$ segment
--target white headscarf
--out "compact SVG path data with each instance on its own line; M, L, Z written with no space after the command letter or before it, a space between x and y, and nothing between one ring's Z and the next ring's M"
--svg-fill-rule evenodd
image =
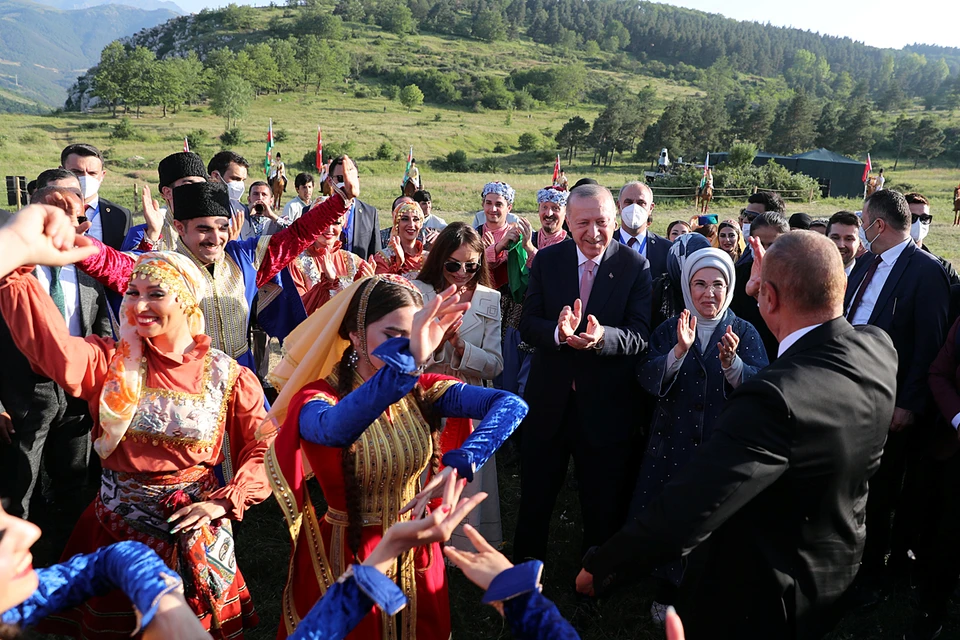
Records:
M706 352L709 348L708 342L714 331L732 302L733 292L735 284L735 268L731 258L725 251L715 248L707 248L696 251L687 257L683 265L681 280L681 285L685 306L697 319L697 331L701 352ZM713 268L718 270L727 286L723 301L715 318L709 319L704 317L696 310L691 291L691 282L695 274L702 268Z

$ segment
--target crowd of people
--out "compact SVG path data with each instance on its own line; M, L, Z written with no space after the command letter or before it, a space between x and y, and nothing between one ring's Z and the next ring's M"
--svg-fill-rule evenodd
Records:
M356 164L347 156L332 159L323 176L296 175L297 197L280 210L268 184L248 181L248 161L227 150L204 162L193 152L171 154L158 164L159 203L142 188L143 224L131 226L131 212L98 196L106 173L99 149L78 143L63 149L59 167L40 173L29 207L0 219L0 350L8 363L0 375L0 607L3 638L25 627L79 638L162 637L240 638L256 624L276 625L279 638L447 639L452 635L447 565L459 567L504 614L517 638L577 638L576 631L539 592L555 506L572 460L580 508L582 570L575 589L585 597L653 584L652 617L673 638L682 637L676 606L691 638L820 638L847 612L917 590L919 612L905 638L937 638L960 575L960 495L951 481L960 475L960 359L957 330L960 276L924 245L934 215L925 196L878 189L857 212L841 211L824 220L786 211L776 192L751 194L737 219L705 214L669 223L666 238L653 233L654 194L643 182L628 182L613 193L587 177L568 188L566 176L537 192L537 217L514 213L515 190L502 180L484 184L473 221L446 223L423 188L392 202L388 228L380 229L377 209L363 200ZM292 545L279 620L260 620L236 557L233 524L272 495L283 514ZM519 459L520 494L511 560L506 559L495 453L505 446ZM30 521L50 512L75 524L58 565L33 571L28 550L40 532ZM309 488L315 478L326 504L315 506ZM271 366L271 340L283 343L282 358Z

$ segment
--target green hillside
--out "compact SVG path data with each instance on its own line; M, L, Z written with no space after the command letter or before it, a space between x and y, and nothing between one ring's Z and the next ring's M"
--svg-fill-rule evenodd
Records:
M165 21L176 15L170 10L147 11L123 5L102 5L86 9L65 11L23 0L0 0L0 14L4 15L0 23L0 88L23 97L29 102L39 102L52 107L63 105L67 95L66 91L80 73L97 62L102 48L111 41ZM0 100L0 112L15 109L4 100Z

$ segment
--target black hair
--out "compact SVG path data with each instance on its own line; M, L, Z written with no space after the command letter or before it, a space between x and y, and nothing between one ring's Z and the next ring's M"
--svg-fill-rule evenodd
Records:
M765 211L783 213L785 210L785 204L781 197L778 193L770 191L758 191L748 197L747 202L751 204L760 204L764 206Z
M207 166L207 172L212 175L215 170L222 177L227 170L230 164L236 164L245 168L249 168L249 163L244 157L232 151L226 150L218 153L212 157Z
M98 158L103 166L104 159L100 150L90 144L82 143L72 144L63 149L61 153L60 160L61 166L65 166L67 158L71 155L77 155L83 157L94 157Z
M750 231L751 235L755 235L756 230L765 226L775 228L781 233L786 233L790 231L789 223L787 219L782 213L774 211L768 211L758 215L751 223Z
M312 174L303 172L298 174L295 179L295 188L298 189L305 185L314 183L314 177Z
M41 189L49 185L50 182L66 179L75 179L76 177L73 173L61 168L47 169L39 174L36 181L36 186L37 190Z
M911 225L911 216L908 203L903 195L896 191L884 189L875 192L866 198L863 207L865 211L869 207L871 219L882 218L895 230L902 231L909 229Z

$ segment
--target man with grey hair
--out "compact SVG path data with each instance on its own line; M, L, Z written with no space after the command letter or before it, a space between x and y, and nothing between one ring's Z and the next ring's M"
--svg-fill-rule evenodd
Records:
M653 193L649 186L642 182L632 181L624 185L620 190L616 203L621 222L620 227L614 234L614 240L626 246L646 258L650 266L651 277L655 279L666 272L667 257L671 241L652 232L648 228L653 219L652 213L654 208Z
M521 502L514 549L514 559L545 558L552 510L565 478L570 456L574 458L582 513L584 550L607 539L624 522L637 460L637 437L642 429L630 399L641 394L634 372L638 357L646 348L650 331L651 275L646 258L613 240L617 207L610 192L600 185L584 185L571 192L567 205L567 219L574 242L559 243L539 251L532 264L520 329L523 341L535 347L525 398L530 406L521 446Z

